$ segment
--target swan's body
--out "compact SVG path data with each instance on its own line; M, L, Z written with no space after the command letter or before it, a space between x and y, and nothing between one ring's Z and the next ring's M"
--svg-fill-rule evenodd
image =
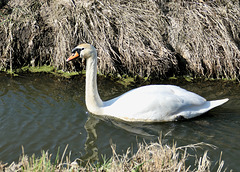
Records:
M82 44L73 49L74 55L68 58L67 61L69 61L79 56L86 59L86 104L88 111L96 115L100 115L109 116L121 119L127 121L152 122L169 121L173 121L181 117L188 119L198 116L210 110L215 107L219 106L228 101L228 99L217 100L211 101L207 101L202 97L194 93L173 85L152 85L140 87L127 92L120 96L108 101L103 102L100 97L98 93L97 86L97 54L95 48L89 44Z

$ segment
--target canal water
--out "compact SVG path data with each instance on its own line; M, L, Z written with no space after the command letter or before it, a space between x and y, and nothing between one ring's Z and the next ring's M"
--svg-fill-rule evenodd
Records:
M10 163L13 161L17 161L22 153L22 147L24 147L24 153L30 156L33 154L40 155L42 150L47 150L55 156L59 148L61 154L67 145L72 159L79 158L92 161L101 160L101 155L106 155L106 157L110 157L112 153L111 144L116 144L117 153L122 154L131 146L133 152L137 150L137 144L143 141L147 142L157 142L160 135L162 138L162 142L170 145L174 142L181 146L203 142L217 146L216 150L207 146L202 146L202 149L197 149L194 154L202 155L205 150L208 150L208 154L213 164L218 161L222 152L222 158L225 163L224 167L235 171L239 171L240 143L240 85L228 82L208 81L203 82L169 81L159 81L154 84L173 84L194 92L210 100L214 99L229 98L229 102L197 118L183 121L150 124L142 123L125 123L108 119L101 119L88 113L85 104L85 82L84 78L66 79L62 79L47 75L39 74L20 75L17 77L10 77L2 74L0 77L0 161ZM107 100L123 93L132 88L128 87L126 88L118 84L106 79L100 79L98 82L99 93L103 100Z

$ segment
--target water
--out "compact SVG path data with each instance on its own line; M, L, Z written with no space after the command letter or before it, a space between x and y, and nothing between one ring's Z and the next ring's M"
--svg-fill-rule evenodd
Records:
M147 142L154 142L158 141L158 136L163 136L163 143L172 144L173 140L176 141L178 146L203 142L215 145L218 149L214 149L207 146L203 146L203 150L197 150L197 154L201 155L205 150L209 150L209 156L214 163L219 160L221 152L223 153L222 158L225 162L225 167L238 171L240 152L239 146L240 142L240 87L236 84L220 82L201 82L193 83L172 81L171 84L179 85L184 88L197 93L208 99L231 98L228 103L209 112L200 117L185 121L162 123L149 124L135 123L124 123L107 119L100 119L87 113L87 111L84 100L84 90L85 88L84 79L64 80L45 75L37 74L11 78L0 74L0 161L11 163L13 161L17 161L22 152L23 145L25 154L31 155L34 153L39 156L42 150L47 150L55 156L59 147L61 153L68 144L68 154L71 150L71 159L80 158L93 161L101 159L101 154L108 156L112 155L111 144L116 144L118 154L125 153L128 147L132 147L135 152L137 149L137 143L144 140ZM99 93L104 100L112 98L125 92L131 88L123 88L119 85L106 79L99 80ZM160 84L164 83L159 81Z

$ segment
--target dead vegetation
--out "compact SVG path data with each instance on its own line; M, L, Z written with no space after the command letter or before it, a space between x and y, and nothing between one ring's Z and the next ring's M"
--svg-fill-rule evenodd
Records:
M102 162L96 162L95 164L87 162L84 166L82 163L83 162L80 158L72 162L70 161L71 157L71 153L66 157L66 147L62 155L57 154L55 160L53 160L52 155L48 152L42 151L42 154L39 158L34 155L30 157L24 154L24 148L23 153L18 163L13 162L9 165L0 162L0 171L10 172L11 171L24 171L28 172L35 171L100 171L104 172L107 171L115 172L124 171L132 171L136 172L141 171L156 172L154 171L162 172L160 171L183 172L193 171L196 172L209 172L213 170L219 172L227 170L223 168L224 161L220 159L218 162L212 164L212 162L207 155L207 151L200 157L196 155L190 155L187 150L191 149L196 150L204 146L215 148L214 146L202 143L194 144L181 147L177 147L175 143L173 146L163 145L160 140L156 143L143 143L139 144L138 150L135 154L131 155L130 147L125 154L121 155L117 154L113 144L112 149L112 156L108 159L104 156L102 156ZM195 162L187 165L188 158L190 157L195 158Z
M143 0L140 1L134 0L129 1L97 0L86 1L78 0L10 0L6 5L1 8L0 41L0 70L13 69L28 65L32 66L51 65L59 69L68 70L81 70L83 65L78 62L68 65L65 63L65 59L70 55L71 49L80 43L85 42L91 43L97 48L100 59L99 66L99 70L103 73L138 75L143 77L148 76L160 78L166 76L181 75L202 76L209 78L218 78L239 79L240 53L240 2L233 0L223 1L219 0L213 1L202 1L198 0L180 1L175 1L157 0L153 1Z

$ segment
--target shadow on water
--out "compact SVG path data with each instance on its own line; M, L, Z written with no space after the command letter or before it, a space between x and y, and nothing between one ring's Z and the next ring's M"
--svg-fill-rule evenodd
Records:
M100 118L94 115L88 114L85 105L84 91L85 89L84 79L80 78L72 80L61 79L39 74L11 78L4 76L0 76L0 160L6 162L17 161L21 153L21 146L23 145L25 149L25 153L29 155L35 154L40 155L41 150L47 150L55 156L60 146L62 153L66 145L69 145L68 150L72 152L71 159L80 158L85 161L95 162L101 159L101 155L112 156L111 144L116 144L116 152L123 155L130 146L132 148L132 152L136 152L138 143L143 141L147 142L157 142L160 135L163 143L172 144L174 140L180 146L202 142L212 144L218 147L216 150L206 146L201 150L197 150L197 154L202 155L205 149L209 151L209 156L213 162L218 161L222 151L223 153L222 160L225 160L225 165L231 169L238 169L238 158L240 155L239 145L240 139L240 101L239 99L240 87L236 84L228 82L179 82L173 81L170 84L178 85L184 88L197 93L209 100L229 97L230 101L226 104L213 110L208 113L194 119L174 122L156 123L132 123L124 122L107 118ZM105 101L126 92L129 88L125 88L109 80L103 79L98 82L99 93Z

